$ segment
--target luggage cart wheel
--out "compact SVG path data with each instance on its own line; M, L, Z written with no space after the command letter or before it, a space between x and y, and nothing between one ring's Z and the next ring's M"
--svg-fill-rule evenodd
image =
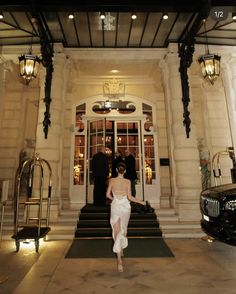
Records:
M39 248L39 239L35 239L35 249L38 254Z
M18 240L15 241L16 248L16 252L18 252L20 247L20 241Z

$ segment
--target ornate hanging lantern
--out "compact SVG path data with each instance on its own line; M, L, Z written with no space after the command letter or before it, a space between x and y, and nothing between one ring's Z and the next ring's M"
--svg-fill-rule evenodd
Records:
M33 78L36 78L41 60L40 59L38 56L30 54L25 54L19 57L20 75L25 79L27 86Z
M208 40L206 30L206 22L204 19L204 24L206 39L206 54L201 56L198 60L198 61L200 64L202 73L204 78L210 82L213 85L216 79L219 77L220 73L220 61L221 57L218 55L214 54L210 54L209 51L208 44Z
M209 51L208 54L202 55L198 60L200 64L202 73L204 78L206 79L213 85L216 79L219 77L220 73L220 61L221 57L215 54L209 54Z
M32 37L29 52L29 54L25 54L21 56L17 59L19 59L20 75L25 79L27 86L33 78L36 78L41 60L38 56L32 54L33 34L33 30L32 32ZM33 28L34 31L34 24L36 23L36 19L34 17L32 20Z

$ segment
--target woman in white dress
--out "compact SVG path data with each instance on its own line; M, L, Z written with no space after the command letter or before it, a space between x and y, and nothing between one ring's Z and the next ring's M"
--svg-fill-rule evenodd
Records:
M138 203L146 206L146 202L145 202L133 197L131 194L131 184L130 180L124 178L125 169L126 169L125 163L122 162L117 165L118 176L110 179L109 184L106 195L112 201L111 206L111 212L110 221L112 228L112 235L114 240L113 251L117 254L118 270L119 272L123 272L122 255L123 257L123 249L128 246L128 240L126 236L127 234L127 229L131 211L130 201Z

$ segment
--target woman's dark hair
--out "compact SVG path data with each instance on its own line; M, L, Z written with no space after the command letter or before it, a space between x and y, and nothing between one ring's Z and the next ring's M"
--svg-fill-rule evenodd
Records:
M118 173L123 174L125 172L126 168L126 167L125 163L121 162L119 164L118 162L117 169Z

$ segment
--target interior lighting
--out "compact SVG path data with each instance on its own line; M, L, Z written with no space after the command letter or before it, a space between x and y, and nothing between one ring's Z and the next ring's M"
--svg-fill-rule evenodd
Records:
M68 16L69 19L74 19L74 14L72 13L71 12Z
M212 85L214 84L215 80L219 77L220 73L220 61L221 57L215 54L210 54L209 52L207 35L206 30L206 25L204 20L204 25L206 37L206 53L199 58L198 61L200 63L201 69L204 79L208 80Z
M163 15L163 19L166 20L169 18L168 13L164 13Z
M100 14L100 19L103 20L105 19L105 14L106 13L102 12Z
M28 54L20 55L22 56L18 57L19 60L20 74L25 80L26 84L28 85L30 81L34 78L36 78L41 60L38 56L32 54L33 33L33 31L32 30L32 37L29 52ZM32 22L34 23L37 21L34 19L32 19Z

